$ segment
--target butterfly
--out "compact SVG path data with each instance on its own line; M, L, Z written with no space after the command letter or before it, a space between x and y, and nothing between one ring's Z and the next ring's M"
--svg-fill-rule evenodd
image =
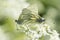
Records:
M22 11L22 15L21 13L19 17L17 21L16 19L15 22L18 22L16 23L20 24L24 22L31 21L31 22L35 21L36 22L40 22L40 23L45 21L45 19L37 15L35 15L31 12L33 11L28 10L30 9L24 8Z

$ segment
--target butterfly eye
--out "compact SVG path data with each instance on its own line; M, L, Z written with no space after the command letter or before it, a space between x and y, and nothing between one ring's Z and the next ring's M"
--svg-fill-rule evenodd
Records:
M40 19L43 21L45 21L45 19L43 18Z
M41 18L36 20L39 22L44 22L46 20L43 18Z

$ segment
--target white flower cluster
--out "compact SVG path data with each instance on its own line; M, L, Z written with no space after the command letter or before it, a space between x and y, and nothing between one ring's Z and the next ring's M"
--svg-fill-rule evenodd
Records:
M19 24L18 28L20 32L24 32L25 33L27 37L26 40L40 40L38 39L42 40L60 40L59 38L59 34L55 31L57 30L54 30L50 29L49 25L48 25L44 23L39 24L41 23L31 23L25 24L27 23L20 25ZM41 39L41 38L42 38L43 39Z

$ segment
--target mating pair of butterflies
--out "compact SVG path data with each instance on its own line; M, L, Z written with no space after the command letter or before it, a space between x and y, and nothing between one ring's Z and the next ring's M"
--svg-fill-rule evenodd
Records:
M18 20L14 20L18 23L16 24L22 24L22 23L32 20L30 21L40 22L40 23L45 21L45 19L40 16L32 14L32 11L28 10L30 9L25 8L21 11L23 12L21 13Z

